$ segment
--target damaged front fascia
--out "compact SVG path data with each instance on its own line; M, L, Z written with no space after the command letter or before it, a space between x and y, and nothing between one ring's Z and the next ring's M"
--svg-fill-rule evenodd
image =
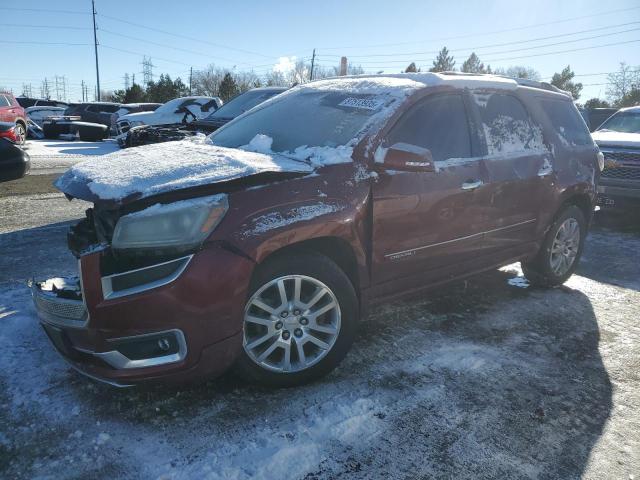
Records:
M118 203L95 199L93 208L87 209L85 218L70 228L67 236L69 249L78 258L89 253L102 251L101 270L104 274L110 274L150 265L160 261L169 260L177 256L195 252L204 246L216 245L248 259L254 261L243 252L224 242L210 242L180 250L173 249L143 249L116 251L110 248L115 227L120 217L146 208L157 203L170 203L181 200L220 193L228 193L261 186L292 178L300 177L308 174L297 172L266 172L221 183L204 185L162 193L136 201L129 197ZM75 195L64 192L71 200Z

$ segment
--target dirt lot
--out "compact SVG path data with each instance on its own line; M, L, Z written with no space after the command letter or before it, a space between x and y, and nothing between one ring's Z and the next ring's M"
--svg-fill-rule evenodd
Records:
M130 478L134 479L249 478L363 479L368 478L543 478L640 479L640 222L601 217L590 235L580 271L564 287L551 290L515 287L507 282L520 274L516 265L428 293L415 300L378 308L362 327L356 345L340 368L323 381L298 389L266 390L242 383L232 375L189 388L114 389L79 376L58 357L38 325L25 283L31 275L45 276L72 273L76 263L64 246L67 220L80 216L83 207L53 194L7 196L1 200L0 277L0 478Z

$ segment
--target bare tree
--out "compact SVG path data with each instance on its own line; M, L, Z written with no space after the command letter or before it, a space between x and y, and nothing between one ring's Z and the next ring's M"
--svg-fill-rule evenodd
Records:
M522 66L511 66L507 68L497 68L495 71L496 74L510 77L515 78L519 78L533 80L540 80L540 74L534 69L530 67Z
M627 96L634 88L640 88L640 66L632 67L623 62L621 62L619 71L608 75L608 85L606 90L607 96L612 104L619 104L623 98Z

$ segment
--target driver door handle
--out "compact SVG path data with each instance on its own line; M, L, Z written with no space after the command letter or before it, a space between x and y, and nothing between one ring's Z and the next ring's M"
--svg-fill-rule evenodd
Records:
M461 189L470 191L474 190L483 185L483 181L481 180L468 180L462 184Z

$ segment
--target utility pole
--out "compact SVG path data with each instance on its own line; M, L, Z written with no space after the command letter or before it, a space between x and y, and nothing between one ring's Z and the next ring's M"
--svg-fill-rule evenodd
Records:
M85 100L85 87L84 80L81 81L82 97L82 101L84 104Z
M152 69L154 65L152 64L151 57L147 58L146 56L143 56L143 60L142 64L143 68L143 83L146 85L150 83L153 79L153 73Z
M192 81L193 71L193 67L190 67L189 85L189 95L192 95Z
M56 75L54 76L55 84L56 100L60 100L59 85L59 77Z
M128 90L130 87L129 75L130 74L126 73L124 75L124 84L125 90Z
M310 80L313 80L314 67L315 61L316 51L314 47L313 51L311 63L310 76Z
M97 100L100 101L100 86L99 69L97 43L96 23L96 19L95 0L92 0L92 12L93 22L94 44L95 57L96 73L96 79L97 85L96 89L97 93Z
M346 76L347 74L347 57L343 57L345 56L341 57L340 67L340 71L339 76Z

